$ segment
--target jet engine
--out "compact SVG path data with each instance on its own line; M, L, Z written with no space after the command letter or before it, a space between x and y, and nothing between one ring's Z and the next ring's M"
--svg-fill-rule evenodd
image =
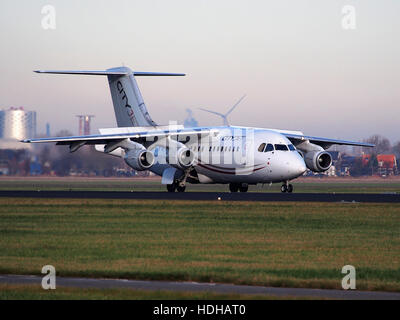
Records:
M167 153L168 161L170 165L179 169L186 169L190 167L194 164L195 158L194 152L189 149L186 147L180 147L175 154L174 150L169 149Z
M149 169L154 163L154 157L153 153L147 150L143 149L135 149L131 150L128 150L125 155L124 159L127 164L134 169L138 171L141 171Z
M312 151L305 153L304 160L306 164L307 168L314 172L323 172L327 170L331 167L332 163L332 158L330 154L328 152L324 151Z

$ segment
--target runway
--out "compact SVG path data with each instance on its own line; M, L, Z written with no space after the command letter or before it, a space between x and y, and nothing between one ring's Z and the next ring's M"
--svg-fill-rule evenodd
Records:
M356 300L400 300L400 293L392 292L384 292L345 290L316 289L298 288L286 288L240 285L208 283L182 282L156 281L148 281L117 279L104 279L78 278L56 277L56 287L96 288L101 289L121 288L139 290L146 290L157 291L162 290L188 292L209 292L223 294L237 294L264 295L282 297L294 297L305 298L303 297L318 298ZM22 275L0 275L0 284L36 285L41 286L42 278L38 276Z
M0 192L0 197L7 197L48 198L66 198L89 199L131 199L154 200L187 200L194 201L198 200L209 201L271 201L318 202L366 203L400 203L400 194L386 193L377 194L365 193L284 193L252 192L244 193L214 192L187 192L183 193L153 192L130 192L108 191L34 191L8 190L4 190Z

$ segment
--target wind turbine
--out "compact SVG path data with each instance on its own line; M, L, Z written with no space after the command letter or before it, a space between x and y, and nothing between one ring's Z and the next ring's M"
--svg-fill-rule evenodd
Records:
M247 95L243 95L229 110L229 111L224 114L214 111L202 108L197 108L199 109L206 112L212 113L221 117L222 117L223 121L223 124L226 126L230 126L230 125L227 118L230 113L235 109L246 96Z

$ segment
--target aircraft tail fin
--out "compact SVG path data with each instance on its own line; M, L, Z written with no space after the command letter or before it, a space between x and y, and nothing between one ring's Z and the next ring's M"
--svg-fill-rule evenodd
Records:
M136 81L134 76L183 76L186 74L176 73L144 72L134 71L126 67L118 67L105 70L106 71L83 71L61 70L35 70L36 73L62 74L85 75L106 75L108 79L110 89L118 128L119 127L135 127L156 126L156 124L149 115Z

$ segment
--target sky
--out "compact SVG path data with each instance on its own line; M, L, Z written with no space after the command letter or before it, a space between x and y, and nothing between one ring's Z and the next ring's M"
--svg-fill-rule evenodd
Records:
M56 75L41 75L31 72L37 69L103 69L124 65L139 71L178 72L186 73L187 77L137 78L140 89L153 120L160 124L167 124L171 121L184 122L189 107L200 125L221 125L221 119L196 109L202 107L225 113L243 94L247 96L229 118L231 124L302 131L306 134L332 138L360 140L377 133L386 136L393 142L400 140L399 120L400 96L400 0L323 1L319 0L241 1L229 0L207 1L181 0L147 1L61 0L0 0L0 108L20 107L37 112L38 126L37 131L44 134L46 122L50 122L52 135L64 128L78 134L78 114L95 114L91 130L116 126L107 80L103 77ZM55 8L56 29L43 29L42 7L49 4ZM355 9L354 29L343 28L343 19L348 16L341 11L347 4Z

